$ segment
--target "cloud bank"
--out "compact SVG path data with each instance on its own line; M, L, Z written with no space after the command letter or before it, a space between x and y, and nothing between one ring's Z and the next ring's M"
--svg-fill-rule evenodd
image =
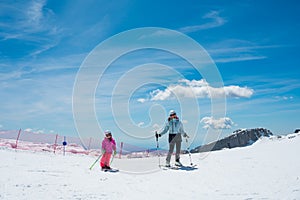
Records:
M178 80L178 84L168 86L166 89L162 90L158 89L153 91L150 93L152 101L161 101L170 99L175 97L175 96L179 97L190 98L221 98L223 97L248 98L252 96L254 92L252 88L236 86L237 85L226 86L218 88L210 86L208 82L204 79L198 80L193 80L191 81L186 79Z
M232 126L236 124L231 120L231 119L227 117L216 119L215 119L212 117L203 117L200 122L206 124L203 127L203 128L208 129L208 128L219 129L231 129Z

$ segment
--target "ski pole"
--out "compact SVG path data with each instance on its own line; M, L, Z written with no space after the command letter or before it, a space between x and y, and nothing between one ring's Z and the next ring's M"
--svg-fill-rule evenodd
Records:
M190 161L190 165L193 165L192 160L190 149L188 142L188 140L186 137L187 149L187 150L189 154Z
M158 153L159 167L161 166L160 161L160 153L158 152L159 148L158 136L157 132L155 132L156 134L156 141L157 145L156 150Z
M101 153L96 160L90 167L89 169L91 170L98 161L102 155L102 153Z
M114 159L115 155L115 153L113 153L113 156L110 162L110 166L111 165Z

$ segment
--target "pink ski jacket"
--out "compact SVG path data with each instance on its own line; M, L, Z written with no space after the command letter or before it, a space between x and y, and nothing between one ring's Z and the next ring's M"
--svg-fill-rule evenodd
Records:
M106 153L114 153L112 152L116 150L116 143L114 139L112 138L110 141L108 138L104 138L104 140L102 142L102 148L105 152Z

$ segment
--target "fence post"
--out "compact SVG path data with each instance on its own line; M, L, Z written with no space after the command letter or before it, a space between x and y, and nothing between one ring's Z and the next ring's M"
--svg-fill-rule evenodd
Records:
M20 127L16 141L15 148L17 148L18 142L21 132L21 128Z
M122 152L123 146L123 142L121 142L121 148L120 146L121 150L120 148L119 158L121 159Z
M57 144L58 134L56 134L56 136L54 146L54 153L55 155Z
M92 137L90 137L88 148L88 150L90 150L91 140L92 142Z

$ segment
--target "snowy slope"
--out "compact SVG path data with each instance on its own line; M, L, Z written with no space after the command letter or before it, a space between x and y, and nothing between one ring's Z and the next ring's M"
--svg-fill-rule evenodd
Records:
M88 169L97 157L85 155L68 154L64 156L46 152L33 152L13 149L6 147L0 147L0 176L0 199L71 199L170 199L300 199L300 158L298 154L300 147L300 134L293 134L279 139L275 137L261 139L253 145L242 148L228 149L202 154L192 154L193 162L197 164L198 169L190 171L180 170L162 170L157 167L159 161L158 157L128 159L114 159L112 166L120 169L120 173L109 173L101 172L98 163L92 170ZM188 155L182 155L182 163L190 164ZM163 163L164 157L159 159Z

